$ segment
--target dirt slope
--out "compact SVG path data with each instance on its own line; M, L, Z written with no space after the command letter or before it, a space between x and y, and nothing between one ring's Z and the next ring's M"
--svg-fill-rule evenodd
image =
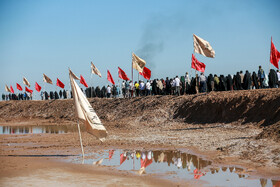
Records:
M220 92L212 92L208 94L204 94L177 96L155 96L141 97L130 99L105 99L98 98L88 99L103 122L107 122L115 127L128 129L137 127L137 125L144 124L152 127L161 125L170 122L184 122L190 124L232 123L239 124L246 124L251 123L264 129L262 133L257 136L257 138L272 138L279 142L280 138L280 89L267 89L263 90L259 90ZM29 119L36 119L45 120L50 123L54 122L73 123L76 119L74 110L73 99L68 100L36 101L4 101L0 102L0 122L18 121Z

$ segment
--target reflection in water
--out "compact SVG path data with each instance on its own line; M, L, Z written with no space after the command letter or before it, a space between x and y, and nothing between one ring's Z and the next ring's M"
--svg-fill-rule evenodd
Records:
M267 179L246 179L249 177L246 173L246 169L231 166L227 167L213 167L212 162L199 157L199 156L179 151L171 151L169 150L165 151L159 150L151 151L129 150L107 150L101 153L94 153L86 156L90 157L94 156L95 159L86 158L85 163L92 163L99 165L114 166L121 170L130 170L140 174L160 174L166 178L170 179L179 178L186 180L193 180L197 182L201 181L207 181L210 185L227 186L255 186L270 187L279 186L280 181Z
M44 133L55 134L59 134L77 131L77 127L74 125L44 125L40 126L0 126L0 134L35 134Z

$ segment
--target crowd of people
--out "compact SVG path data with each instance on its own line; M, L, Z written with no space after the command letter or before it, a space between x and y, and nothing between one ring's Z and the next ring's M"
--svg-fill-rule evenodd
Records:
M152 95L178 95L202 93L206 92L217 91L244 90L254 89L273 88L280 87L280 72L273 69L272 68L268 74L266 74L260 65L258 72L252 72L252 74L247 70L244 74L243 71L238 72L234 75L226 75L228 76L221 75L219 76L210 74L206 77L203 72L200 75L196 74L195 77L190 77L188 73L180 77L177 76L173 78L166 77L166 79L158 79L143 81L124 81L119 85L114 85L100 88L99 86L86 88L84 92L87 98L99 97L100 98L112 98L122 97L127 98ZM58 99L65 99L72 98L72 92L68 90L61 90L58 92L41 92L41 100ZM22 93L24 94L14 94L2 95L2 100L27 100L32 99L32 94Z
M200 75L196 74L196 76L191 78L187 72L184 76L179 77L177 76L173 78L166 77L166 79L161 79L147 80L146 83L143 81L135 81L134 83L131 81L123 81L120 86L104 86L100 89L99 87L93 88L93 87L86 89L86 97L122 97L126 98L142 96L155 95L177 95L192 94L216 91L244 90L254 89L273 88L280 87L280 73L278 69L276 73L272 68L267 75L260 65L258 72L253 72L252 74L247 71L244 74L243 71L238 72L234 75L230 75L230 74L226 76L222 75L219 76L210 74L206 77L203 72Z

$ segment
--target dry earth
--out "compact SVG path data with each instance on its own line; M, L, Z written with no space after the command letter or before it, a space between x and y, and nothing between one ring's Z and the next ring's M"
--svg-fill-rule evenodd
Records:
M280 173L280 89L267 89L261 90L218 92L212 92L208 94L204 94L177 96L152 96L129 99L108 99L94 98L89 100L98 115L109 133L108 137L103 144L86 132L82 133L86 153L97 149L122 148L146 149L159 148L167 148L172 149L187 148L198 154L202 155L216 164L226 164L231 165L236 164L248 168L248 172L253 175L265 175L279 179ZM77 132L60 135L52 134L12 135L0 135L1 139L0 160L2 165L0 182L4 174L13 169L24 170L25 166L17 163L21 163L22 158L10 158L2 155L67 154L77 154L80 150ZM0 102L0 125L40 125L44 124L53 125L66 125L76 124L73 100L34 101L6 101ZM119 174L123 177L130 174ZM142 185L157 185L153 183L146 184ZM122 185L127 184L123 181Z

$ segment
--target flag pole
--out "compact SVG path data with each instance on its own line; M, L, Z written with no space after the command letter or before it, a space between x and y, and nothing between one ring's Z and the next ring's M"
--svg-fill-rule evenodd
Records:
M132 85L133 83L133 56L132 59L132 65L131 63L132 67Z
M79 119L77 119L77 123L79 135L81 148L82 152L83 159L82 163L84 163L84 152L83 147L81 134L80 130ZM74 81L70 74L70 67L69 69L69 75L71 88L73 88L72 85L73 83L70 81ZM74 90L71 89L71 90L73 94L74 97Z
M77 123L79 135L81 147L83 159L83 164L84 162L84 153L82 139L80 129L79 120L77 120Z

